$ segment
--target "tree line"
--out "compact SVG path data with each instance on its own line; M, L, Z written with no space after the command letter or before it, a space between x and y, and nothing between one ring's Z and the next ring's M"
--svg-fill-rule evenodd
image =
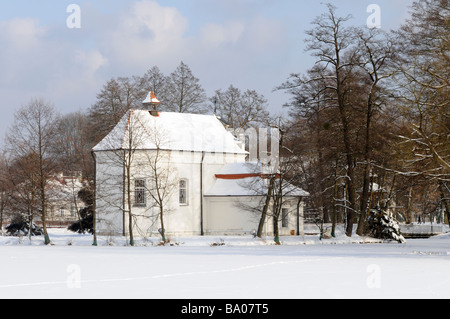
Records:
M314 218L333 225L333 235L336 223L345 223L346 235L364 234L370 209L374 207L394 212L397 218L407 223L414 222L414 212L449 220L450 215L450 181L449 32L450 10L448 0L418 0L413 3L410 16L400 28L391 32L350 26L351 16L338 16L336 7L328 3L323 14L313 19L311 29L307 31L307 51L316 59L308 71L291 75L274 89L286 92L291 100L284 106L288 114L284 117L269 113L267 98L252 89L242 90L232 85L225 89L219 89L210 98L187 64L182 62L170 75L164 75L156 65L142 75L112 78L105 83L97 95L96 101L87 110L63 115L57 113L51 103L42 99L34 99L15 113L15 121L6 135L0 170L0 227L6 214L20 214L30 219L38 218L42 221L46 245L50 242L46 228L48 195L46 189L48 180L59 171L80 172L88 184L82 195L93 206L94 164L90 149L107 135L129 109L139 108L150 90L162 101L159 110L184 113L215 114L230 127L236 129L276 126L280 131L280 172L274 175L310 192L306 209Z
M338 16L336 8L328 3L326 12L315 19L311 30L307 31L307 50L315 59L314 65L304 74L293 74L278 88L289 93L292 97L287 106L290 113L291 145L297 149L298 163L303 170L302 183L311 194L310 208L326 221L346 221L346 235L351 236L355 224L357 234L364 234L368 214L371 207L377 206L384 210L391 210L397 213L397 217L408 223L415 221L413 212L448 220L450 211L450 153L449 60L450 56L449 37L450 8L448 1L419 0L413 3L410 17L400 28L389 33L378 29L358 28L347 25L352 16Z

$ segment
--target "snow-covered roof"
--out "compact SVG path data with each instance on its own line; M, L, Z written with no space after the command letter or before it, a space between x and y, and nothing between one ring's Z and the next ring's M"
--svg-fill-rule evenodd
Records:
M133 149L150 150L155 149L202 152L212 152L238 154L247 154L247 152L238 146L236 139L231 133L227 131L218 119L212 115L205 115L165 112L161 112L156 116L151 115L149 111L145 110L130 109L123 117L116 126L98 145L93 148L94 152L99 151L103 151L127 149Z
M244 179L237 180L233 180L217 179L214 184L212 188L208 190L205 194L206 197L224 197L231 196L229 197L246 196L263 196L261 190L257 190L253 185L257 185L261 183L261 179L259 178L252 177Z
M231 163L226 165L222 167L218 174L218 175L222 175L251 174L260 174L261 172L261 167L260 163L254 162L237 162L235 163Z
M261 167L259 163L251 163L246 162L242 163L233 163L224 166L216 176L216 180L214 184L204 195L207 197L260 196L264 196L267 194L268 180L267 178L263 178L261 172ZM310 195L307 192L283 180L283 191L286 197L305 197Z

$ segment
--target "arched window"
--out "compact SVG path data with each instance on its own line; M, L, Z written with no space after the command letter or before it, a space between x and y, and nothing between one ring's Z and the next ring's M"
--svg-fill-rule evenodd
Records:
M287 228L285 227L289 227L289 209L287 208L282 208L282 227Z
M179 204L182 205L188 205L188 180L186 179L181 179L179 183Z
M134 202L134 206L140 206L145 207L146 205L146 183L144 179L136 179L135 181Z

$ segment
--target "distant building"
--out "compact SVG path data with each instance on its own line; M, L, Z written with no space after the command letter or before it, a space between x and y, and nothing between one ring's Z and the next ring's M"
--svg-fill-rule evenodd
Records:
M56 176L52 177L47 184L48 198L47 224L49 227L66 226L78 220L79 220L78 211L86 206L78 197L79 192L85 185L80 173L72 173L68 176L61 173Z

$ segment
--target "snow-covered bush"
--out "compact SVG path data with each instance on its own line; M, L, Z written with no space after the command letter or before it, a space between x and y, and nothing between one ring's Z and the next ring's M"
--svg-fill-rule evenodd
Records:
M10 224L6 226L7 235L10 236L28 236L30 233L30 223L25 221L15 221ZM43 233L42 229L33 223L31 225L31 235L34 236L38 236L43 235Z
M401 235L400 228L398 222L394 219L392 215L378 208L371 210L368 217L368 221L367 234L372 237L376 238L385 239L389 239L394 240L400 243L405 243L406 241L402 234Z

